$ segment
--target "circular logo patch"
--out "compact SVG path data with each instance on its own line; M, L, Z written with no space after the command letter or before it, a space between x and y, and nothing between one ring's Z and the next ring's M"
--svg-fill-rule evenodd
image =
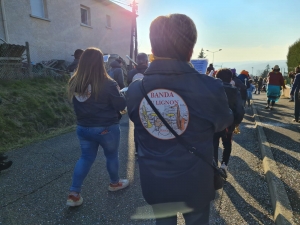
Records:
M185 131L189 121L189 113L186 104L182 98L178 94L173 91L165 89L157 89L148 93L148 96L163 117L174 130L177 134L181 135ZM153 136L159 139L167 140L175 138L173 134L169 131L163 123L152 109L145 98L143 98L140 104L139 111L139 115L142 123L146 130Z

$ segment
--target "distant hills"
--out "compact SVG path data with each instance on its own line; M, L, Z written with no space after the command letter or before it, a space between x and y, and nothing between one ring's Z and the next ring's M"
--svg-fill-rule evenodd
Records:
M222 68L234 68L237 70L237 74L238 73L243 70L245 70L249 71L250 75L252 74L252 66L253 68L253 75L255 76L260 74L266 67L269 63L270 68L272 68L276 65L278 65L280 68L282 73L284 72L286 73L287 71L288 73L287 68L286 60L271 60L267 61L250 61L230 62L224 62L222 63L218 62L214 63L215 70L216 69L220 69L222 65Z

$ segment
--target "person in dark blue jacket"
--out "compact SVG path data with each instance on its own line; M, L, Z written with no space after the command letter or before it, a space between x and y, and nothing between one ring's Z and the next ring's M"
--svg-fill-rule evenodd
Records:
M300 122L299 118L300 110L300 66L298 66L295 68L296 76L295 74L295 78L290 94L292 96L294 96L295 107L294 110L294 122Z
M246 106L247 96L247 89L250 88L249 77L249 72L245 70L242 70L238 76L237 78L246 86L246 89L240 89L241 95L243 101L243 105Z
M192 224L200 225L209 223L210 202L215 198L214 179L214 169L202 159L187 151L185 147L179 144L177 140L161 121L145 99L140 86L142 84L151 101L174 130L184 139L196 148L198 153L202 155L208 162L212 162L214 153L213 140L214 133L223 130L233 122L233 114L229 107L227 98L221 80L210 77L204 74L200 74L195 70L190 61L197 38L197 31L194 23L188 16L181 14L172 14L168 16L159 16L150 25L150 41L154 58L144 75L143 79L132 82L127 92L127 107L129 116L135 126L138 145L138 158L142 191L145 200L152 206L157 225L168 224L177 224L177 212L182 212L187 225Z
M230 108L233 112L234 116L234 120L232 124L224 130L220 132L214 133L214 157L217 162L218 158L219 141L221 137L224 149L222 156L221 167L227 174L227 169L230 156L232 149L232 142L233 132L236 126L237 126L242 122L245 112L240 92L238 88L229 84L232 80L233 76L232 72L228 68L224 68L217 71L216 78L223 80L223 86L227 96Z
M137 66L128 73L127 80L127 84L130 85L130 84L133 80L133 78L136 74L141 73L139 74L144 74L144 73L148 67L148 58L147 54L143 53L139 53L137 56Z
M116 81L120 88L121 89L125 88L124 79L123 71L121 67L122 65L122 61L119 59L117 59L110 64L111 68L108 72L108 75L113 79Z
M78 66L79 60L81 56L84 51L85 50L80 49L76 49L73 55L71 56L74 56L74 61L67 67L67 71L71 73L75 72L75 70L76 70Z
M77 120L77 135L80 143L81 151L81 157L77 162L74 170L72 183L67 201L67 206L78 206L82 204L83 200L80 194L83 182L89 171L97 155L99 144L103 149L106 160L107 170L110 177L110 183L108 187L108 191L116 191L126 187L130 184L127 179L120 179L118 172L119 168L118 149L120 141L120 128L119 123L120 115L120 111L125 109L126 105L126 100L119 92L119 88L117 84L107 73L104 67L103 56L102 52L98 49L94 48L88 48L82 55L80 59L78 68L69 82L68 88L69 98L72 100Z
M137 56L137 66L128 73L127 80L127 84L130 85L137 74L142 75L140 76L144 75L144 74L148 67L148 58L147 54L143 53L139 53ZM137 155L138 148L138 144L136 140L136 130L134 130L134 134L135 150L135 155Z

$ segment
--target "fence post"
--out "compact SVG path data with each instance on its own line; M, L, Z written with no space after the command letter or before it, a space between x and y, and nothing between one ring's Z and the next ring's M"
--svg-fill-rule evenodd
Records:
M26 53L28 68L27 66L28 72L29 77L32 77L32 66L30 56L29 44L30 43L26 42Z

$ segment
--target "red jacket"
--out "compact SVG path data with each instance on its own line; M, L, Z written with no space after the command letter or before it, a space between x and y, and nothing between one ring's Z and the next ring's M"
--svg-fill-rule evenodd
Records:
M282 74L279 72L270 72L268 75L268 84L273 85L281 86L285 86L284 80Z

